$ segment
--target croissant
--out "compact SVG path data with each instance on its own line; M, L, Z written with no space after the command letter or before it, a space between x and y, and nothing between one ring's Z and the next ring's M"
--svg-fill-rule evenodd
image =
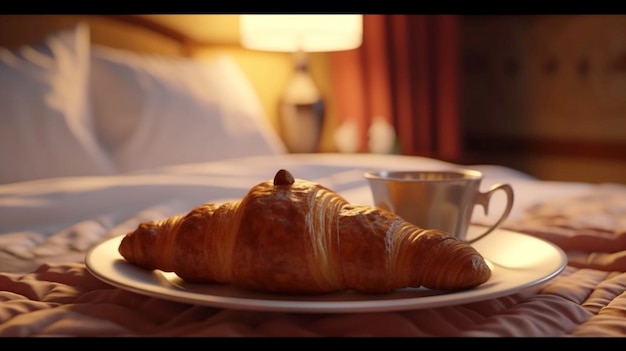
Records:
M290 172L280 169L272 180L265 181L253 186L241 200L221 203L205 203L195 208L185 215L174 216L163 220L142 223L133 231L126 234L120 243L119 252L127 262L149 270L159 269L166 272L174 272L183 280L195 283L226 283L249 290L282 294L319 294L349 290L366 293L387 293L399 288L418 287L440 290L461 290L478 286L490 279L491 271L483 257L475 248L440 230L424 229L409 223L389 211L371 206L351 204L338 194L319 184L302 179L295 179Z

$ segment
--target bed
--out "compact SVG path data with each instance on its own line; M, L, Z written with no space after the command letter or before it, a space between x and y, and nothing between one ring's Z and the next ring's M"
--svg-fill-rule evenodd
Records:
M390 154L343 153L287 154L245 73L227 53L199 63L191 59L140 53L91 42L89 33L99 21L120 22L105 16L95 16L58 28L30 44L0 50L0 193L0 336L101 336L329 337L626 337L626 186L622 184L546 181L500 165L461 165L427 157ZM350 293L308 298L234 293L230 290L186 285L168 273L137 270L119 261L115 249L120 237L143 222L185 213L202 203L238 200L255 184L273 177L278 169L287 169L296 177L319 182L354 203L374 205L363 173L369 170L439 169L453 167L473 168L484 173L483 187L506 181L515 189L514 209L497 233L474 244L496 265L490 284L461 293L415 295L405 291L377 297L356 297ZM472 221L475 228L491 222L505 200L495 196L488 215L476 210Z

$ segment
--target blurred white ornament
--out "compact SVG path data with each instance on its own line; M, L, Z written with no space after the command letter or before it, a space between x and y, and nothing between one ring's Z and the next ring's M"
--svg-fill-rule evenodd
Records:
M368 148L371 153L385 154L392 153L396 136L393 126L384 118L380 116L378 116L373 119L368 131Z
M336 147L342 153L354 153L358 152L359 145L358 138L358 128L356 122L352 120L348 119L341 124L336 130L333 135Z

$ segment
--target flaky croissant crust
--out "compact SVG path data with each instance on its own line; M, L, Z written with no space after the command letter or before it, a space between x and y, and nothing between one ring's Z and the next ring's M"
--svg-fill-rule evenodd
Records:
M281 169L272 180L264 181L252 187L242 200L222 203L207 203L195 208L185 215L140 224L136 230L126 234L119 247L120 254L130 263L144 268L174 272L184 280L199 283L227 283L250 290L286 294L317 294L348 290L370 293L387 293L399 288L423 286L427 288L441 290L460 290L475 287L487 281L491 275L491 271L481 254L471 246L442 231L419 228L386 210L370 206L351 204L338 194L317 183L295 178L287 171Z

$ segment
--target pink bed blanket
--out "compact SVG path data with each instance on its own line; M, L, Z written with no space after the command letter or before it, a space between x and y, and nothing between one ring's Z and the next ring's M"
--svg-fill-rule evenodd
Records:
M599 185L586 194L549 200L530 208L519 218L507 224L506 228L536 236L556 244L566 252L570 263L557 277L533 289L507 296L460 305L401 311L366 313L300 313L262 312L224 309L176 302L146 296L111 286L93 277L82 263L73 262L45 263L30 273L0 273L0 336L300 336L351 336L411 337L420 336L445 337L499 337L589 336L626 337L626 200L626 191L623 186Z

